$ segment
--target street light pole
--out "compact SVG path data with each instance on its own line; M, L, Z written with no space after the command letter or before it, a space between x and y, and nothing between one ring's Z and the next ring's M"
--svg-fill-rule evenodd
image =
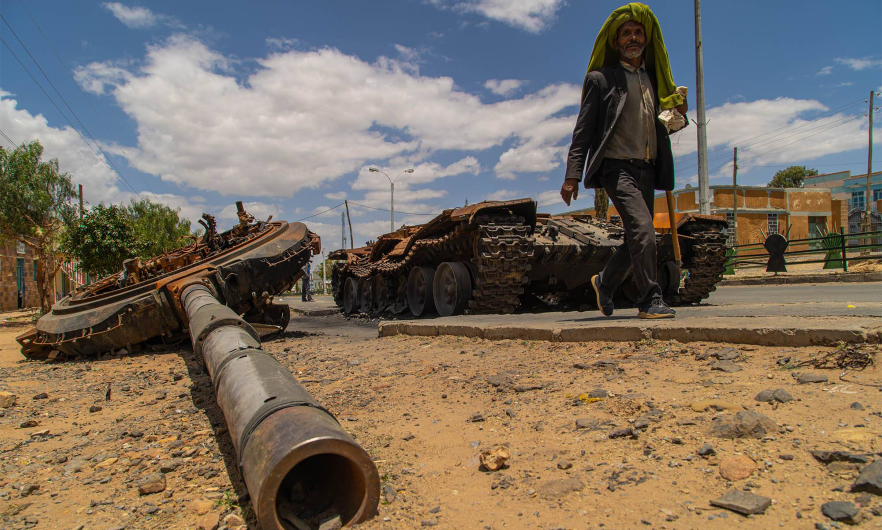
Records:
M409 168L401 171L396 175L394 179L384 172L374 167L370 167L368 172L375 172L383 174L389 180L390 184L390 189L391 199L390 204L391 208L390 210L391 214L390 219L390 233L395 231L394 224L394 183L397 178L403 173L414 173L414 168Z
M695 22L696 68L696 89L697 111L698 174L699 192L699 214L710 214L710 195L707 162L707 145L705 111L704 82L703 77L703 47L701 27L700 0L694 0Z

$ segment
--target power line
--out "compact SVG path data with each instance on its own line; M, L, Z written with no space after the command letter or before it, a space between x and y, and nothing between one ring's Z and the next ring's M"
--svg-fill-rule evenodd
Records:
M19 144L13 141L6 133L1 130L0 131L0 135L2 135L11 145L14 148L19 145Z
M85 92L76 80L70 70L65 63L60 57L58 53L28 9L21 0L19 2L26 12L46 42L52 50L59 62L63 67L72 81L78 89L106 131L114 137L114 142L131 167L137 171L134 164L131 160L118 140L118 137L112 132L98 112ZM139 178L148 189L155 194L145 179L138 173Z
M17 61L40 89L65 119L71 127L79 136L96 157L104 163L115 177L122 183L126 184L134 195L138 195L127 181L121 178L108 164L106 160L99 155L80 132L73 124L67 116L58 106L27 68L11 48L5 40L0 37L0 42L2 42Z
M391 211L391 210L383 208L369 206L354 202L355 201L349 201L351 204L365 208L374 210L383 211ZM406 215L429 216L434 216L441 215L438 213L417 213L403 212L399 211L397 212Z
M65 99L31 53L2 14L0 14L0 17L26 52L43 75L52 88L76 120L98 149L105 157L109 163L117 173L129 186L134 192L134 190L116 166L113 161L102 148Z
M333 207L323 211L303 218L296 221L294 222L300 222L305 220L308 219L319 216L334 210L344 205L344 203L341 203Z

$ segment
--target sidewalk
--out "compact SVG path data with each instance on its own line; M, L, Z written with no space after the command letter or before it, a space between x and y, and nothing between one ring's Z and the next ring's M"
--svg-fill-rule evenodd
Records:
M290 306L292 315L317 317L330 315L338 313L340 309L334 301L332 296L314 296L314 302L303 302L299 294L295 296L275 297L274 301L277 303L286 303Z

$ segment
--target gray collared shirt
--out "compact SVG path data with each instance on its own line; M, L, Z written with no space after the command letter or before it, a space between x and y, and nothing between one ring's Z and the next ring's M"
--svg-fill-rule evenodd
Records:
M605 153L605 158L624 159L655 160L657 156L657 142L655 124L656 117L655 106L655 97L650 79L645 69L645 63L636 69L626 63L622 62L627 83L627 93L623 109L617 121L616 127Z

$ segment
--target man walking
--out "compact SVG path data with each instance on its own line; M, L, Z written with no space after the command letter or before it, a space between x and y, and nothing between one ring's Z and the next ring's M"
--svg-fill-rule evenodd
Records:
M581 104L567 161L565 180L560 194L567 205L578 196L578 188L584 172L586 188L605 188L622 219L625 231L625 242L617 250L602 272L591 279L601 314L611 316L614 309L612 295L631 272L639 291L639 318L673 318L676 314L663 300L657 277L655 234L653 219L654 190L672 190L674 186L674 165L668 131L658 118L659 111L674 108L685 116L686 102L673 83L668 57L656 17L645 4L631 3L613 12L597 36L583 87Z
M302 283L301 287L302 293L302 302L309 302L314 301L311 292L311 269L310 262L307 263L303 270L304 273L302 279Z

